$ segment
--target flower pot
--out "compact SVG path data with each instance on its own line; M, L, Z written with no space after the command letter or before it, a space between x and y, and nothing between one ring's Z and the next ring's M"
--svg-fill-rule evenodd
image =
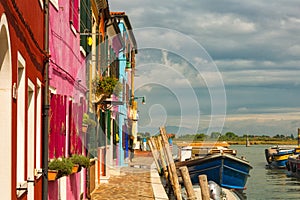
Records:
M75 164L72 169L72 174L79 172L79 165L77 164Z
M57 177L58 171L56 170L48 170L48 181L55 181Z
M88 125L82 124L82 131L83 133L87 133Z

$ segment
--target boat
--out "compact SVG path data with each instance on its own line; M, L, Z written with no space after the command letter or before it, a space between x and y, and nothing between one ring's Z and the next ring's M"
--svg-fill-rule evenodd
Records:
M248 135L246 137L246 147L250 147L251 145L251 144L249 140Z
M249 173L252 168L248 161L237 157L230 154L222 153L218 153L214 154L208 155L202 158L198 158L179 162L175 162L176 168L178 169L182 166L187 166L192 183L193 184L199 184L198 176L204 174L207 176L207 181L213 181L222 187L229 189L233 189L244 190L248 177L250 176ZM178 174L179 178L181 175L179 172Z
M300 178L300 156L298 153L297 155L293 155L288 158L286 165L286 167L290 175L297 178Z
M221 153L225 153L235 155L237 154L237 151L235 149L231 149L227 147L229 146L207 146L201 145L203 146L182 146L178 147L178 160L180 161L184 161L197 158L202 158L208 155L212 154Z
M278 169L282 168L286 168L286 164L289 157L295 154L295 149L294 147L284 146L275 146L267 149L265 149L265 156L269 167L272 168L278 168Z

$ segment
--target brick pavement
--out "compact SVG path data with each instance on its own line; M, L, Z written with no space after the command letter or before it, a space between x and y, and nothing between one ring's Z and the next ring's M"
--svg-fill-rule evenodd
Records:
M118 169L111 171L110 176L108 183L103 183L93 192L92 196L92 200L120 200L124 199L129 200L150 200L155 199L151 183L150 167L153 162L153 158L152 158L151 154L135 155L132 163L127 167L122 167Z

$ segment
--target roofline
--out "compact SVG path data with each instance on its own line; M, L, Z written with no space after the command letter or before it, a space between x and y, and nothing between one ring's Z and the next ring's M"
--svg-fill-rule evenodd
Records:
M137 54L138 53L137 49L137 45L135 37L133 33L132 27L130 21L128 17L125 13L126 12L110 12L111 16L111 17L121 19L121 17L124 21L126 26L129 33L129 35L133 44L135 53Z

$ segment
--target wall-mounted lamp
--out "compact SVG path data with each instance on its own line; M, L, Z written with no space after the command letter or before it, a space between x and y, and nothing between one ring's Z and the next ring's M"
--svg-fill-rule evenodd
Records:
M143 97L132 97L131 100L143 99L142 100L142 104L145 105L146 103L146 99L143 95Z
M90 34L87 38L87 44L90 46L92 46L93 42L92 36Z
M132 71L131 64L128 60L126 63L126 66L125 71L127 72L131 72Z
M131 65L131 63L132 62L128 61L128 59L124 58L120 58L122 59L118 58L118 61L126 61L126 65L125 70L127 72L131 72L132 70Z

